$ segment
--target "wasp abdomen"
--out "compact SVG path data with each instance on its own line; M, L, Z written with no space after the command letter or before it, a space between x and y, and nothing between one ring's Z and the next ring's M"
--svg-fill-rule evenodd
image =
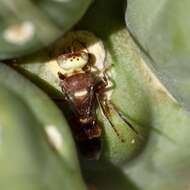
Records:
M75 118L72 123L74 124L72 125L73 129L74 135L78 143L81 153L86 157L90 159L91 158L98 158L101 147L101 127L97 124L95 120L89 121L85 123L80 121L77 122Z

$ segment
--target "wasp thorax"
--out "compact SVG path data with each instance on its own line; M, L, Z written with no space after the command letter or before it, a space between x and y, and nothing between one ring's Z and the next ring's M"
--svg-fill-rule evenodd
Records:
M69 70L74 70L83 68L88 62L89 57L87 52L83 51L79 52L76 52L64 54L58 57L57 62L61 68L68 71Z

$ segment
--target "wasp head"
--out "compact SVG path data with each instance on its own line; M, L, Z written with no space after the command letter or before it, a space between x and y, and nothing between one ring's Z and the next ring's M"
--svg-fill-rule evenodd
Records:
M66 71L69 72L69 71L72 72L75 70L77 70L81 69L86 65L87 65L89 58L89 56L87 52L83 51L78 51L80 52L76 52L68 53L64 54L58 57L57 62L60 67Z

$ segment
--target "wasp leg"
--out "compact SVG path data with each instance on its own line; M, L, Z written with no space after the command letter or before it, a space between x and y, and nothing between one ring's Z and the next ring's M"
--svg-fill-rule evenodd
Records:
M111 101L110 104L112 107L117 113L122 120L126 123L128 127L132 129L138 136L141 140L145 141L145 137L138 132L136 128L135 130L135 128L124 114L120 111L119 110L116 106L117 105L114 105Z
M102 74L101 78L100 76L97 77L96 82L95 89L97 93L102 94L103 94L108 91L113 89L115 86L115 82L106 75L106 68L105 70L101 72L101 71L100 70L99 75L100 73ZM109 66L111 66L110 64Z
M59 79L64 80L65 79L65 75L60 72L56 73L58 74Z
M104 66L104 67L101 71L97 66L93 65L92 68L93 68L97 71L94 71L94 74L100 76L98 75L103 75L103 78L107 78L106 73L110 68L111 70L112 65L111 64Z
M112 107L117 113L124 122L137 134L139 134L139 133L135 128L129 121L127 117L120 111L119 110L114 104L110 102L110 103Z
M120 134L112 122L109 115L110 113L109 107L108 106L104 100L101 100L99 95L97 93L96 96L97 100L99 107L100 107L103 114L107 120L114 131L122 143L126 142L125 141L121 136Z

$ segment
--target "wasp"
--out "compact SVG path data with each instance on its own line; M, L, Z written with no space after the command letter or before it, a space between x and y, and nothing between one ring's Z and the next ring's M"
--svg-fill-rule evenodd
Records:
M58 71L58 76L60 80L60 86L64 95L65 99L69 106L71 110L73 115L71 121L73 132L78 145L80 150L87 158L91 159L98 158L100 153L101 147L101 142L102 126L97 122L96 111L98 105L101 109L104 115L108 120L119 138L120 136L117 130L109 118L109 102L105 94L107 90L108 86L108 77L106 74L108 67L103 68L102 71L92 71L92 64L90 64L91 55L85 47L77 51L73 51L65 53L61 55L57 58L57 62L59 66L68 72L63 73ZM133 126L129 123L123 115L113 106L117 110L120 117L134 130ZM121 137L121 142L125 141ZM81 44L83 42L77 42Z

